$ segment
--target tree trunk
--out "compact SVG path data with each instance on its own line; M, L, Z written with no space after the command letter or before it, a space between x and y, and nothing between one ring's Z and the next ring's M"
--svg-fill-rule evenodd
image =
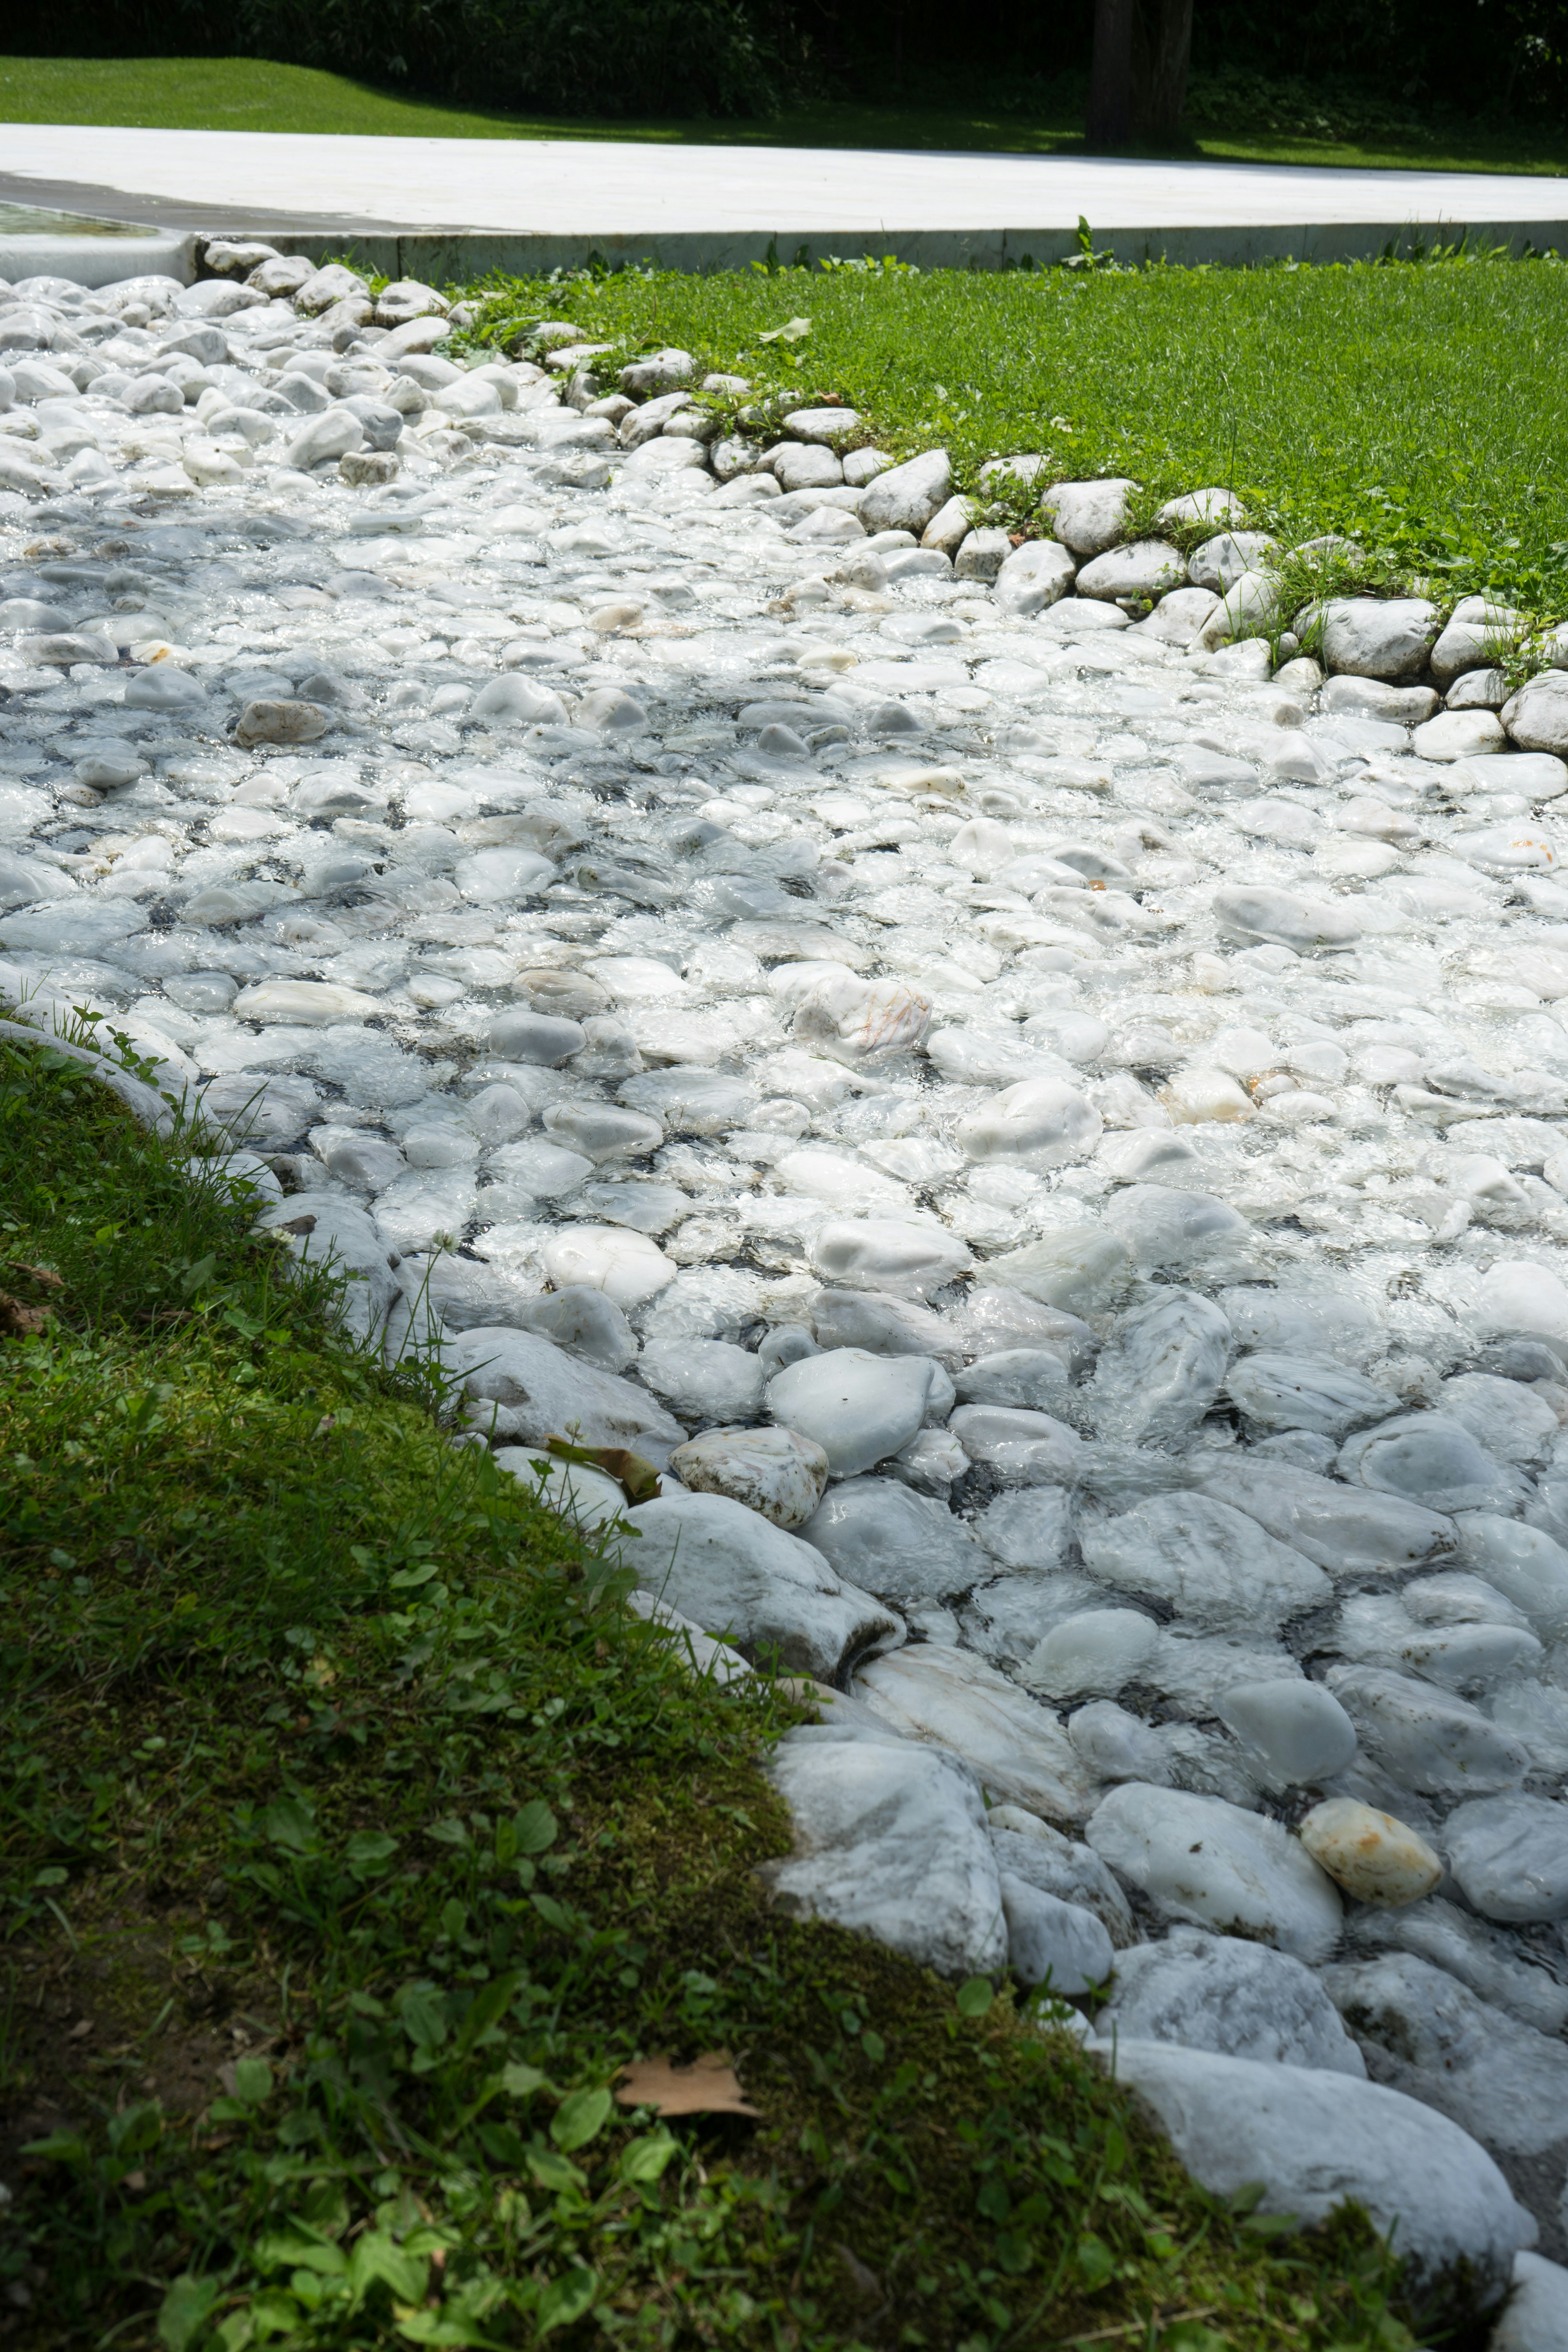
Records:
M1163 141L1177 135L1184 108L1193 29L1193 0L1139 0L1134 33L1133 114L1138 131Z
M1129 144L1133 132L1133 25L1135 0L1096 0L1093 46L1086 138L1090 151Z

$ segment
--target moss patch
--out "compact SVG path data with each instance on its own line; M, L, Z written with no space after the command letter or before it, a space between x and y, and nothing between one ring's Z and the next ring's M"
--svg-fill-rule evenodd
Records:
M1 1254L60 1276L42 1327L0 1341L0 1472L6 1496L2 1867L6 2023L0 2121L16 2200L4 2218L8 2343L233 2352L257 2346L589 2346L1005 2348L1121 2342L1173 2352L1409 2346L1416 2325L1363 2218L1304 2236L1197 2191L1122 2095L1005 1987L952 1987L862 1939L771 1913L754 1874L789 1833L759 1761L800 1709L761 1676L725 1693L689 1678L664 1635L624 1610L619 1579L473 1449L453 1449L425 1397L333 1338L328 1286L289 1283L239 1208L140 1130L67 1058L47 1046L0 1049ZM611 2097L628 2059L726 2051L760 2116L667 2125Z

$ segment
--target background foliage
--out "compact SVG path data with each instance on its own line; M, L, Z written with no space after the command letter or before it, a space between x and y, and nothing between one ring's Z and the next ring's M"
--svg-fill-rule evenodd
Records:
M14 0L6 16L6 48L18 55L247 55L323 68L449 100L616 117L642 112L754 118L810 97L967 105L1026 115L1083 106L1092 29L1092 0L1066 0L1046 12L1016 0L980 0L958 15L940 0L81 0L63 14L39 0ZM1559 122L1568 103L1568 0L1306 0L1288 13L1253 0L1205 0L1194 17L1191 127L1258 123L1310 133L1419 135L1446 121Z

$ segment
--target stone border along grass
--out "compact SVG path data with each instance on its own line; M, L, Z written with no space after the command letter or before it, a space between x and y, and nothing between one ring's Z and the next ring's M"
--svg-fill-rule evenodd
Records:
M764 498L786 494L807 520L801 534L843 548L845 577L855 580L854 542L870 533L907 533L910 549L884 577L918 571L921 553L936 557L929 568L986 583L1005 607L1025 616L1050 610L1068 635L1138 625L1163 643L1208 656L1228 649L1238 670L1310 692L1332 678L1322 707L1411 726L1416 756L1446 763L1519 751L1568 755L1568 623L1533 626L1525 612L1485 593L1439 604L1349 539L1327 533L1285 547L1270 531L1249 529L1247 502L1224 487L1185 493L1148 512L1142 486L1126 477L1054 480L1048 457L1028 453L985 461L972 495L959 492L947 450L931 448L900 463L871 445L868 419L837 400L791 408L786 394L752 401L742 382L710 373L692 394L693 356L669 347L616 369L611 394L592 363L620 357L614 346L563 342L571 324L545 320L507 344L571 372L566 403L614 426L621 447L640 449L658 436L685 443L668 467L696 464ZM1300 781L1317 781L1320 767L1309 755Z
M636 447L653 431L700 444L721 480L773 474L785 490L858 516L873 470L942 446L951 464L942 499L916 531L962 573L994 581L1012 540L1054 535L1079 564L1123 551L1078 585L1068 571L1025 612L1075 589L1110 626L1148 616L1152 635L1198 650L1259 640L1277 661L1304 653L1365 688L1337 689L1330 706L1376 713L1394 687L1472 716L1433 735L1434 756L1505 749L1503 730L1473 714L1500 711L1531 674L1568 666L1568 533L1563 463L1538 425L1495 413L1498 403L1533 398L1510 364L1507 386L1478 335L1516 325L1558 332L1564 287L1553 265L1454 255L1425 263L1226 271L1157 269L1106 274L1086 228L1080 269L976 278L873 263L720 279L647 274L467 288L452 350L500 347L569 374L566 400L592 418L632 389L644 415L620 417L617 439ZM1506 727L1522 749L1560 751L1568 740L1568 686L1534 691ZM1219 428L1192 429L1190 374L1217 370ZM1089 478L1109 488L1058 521L1041 490ZM894 508L887 487L863 503L868 528L887 529ZM1205 479L1231 486L1201 509L1182 497ZM1224 604L1166 600L1196 586L1223 593ZM1249 526L1237 550L1214 544L1220 529ZM1314 420L1320 404L1332 416L1340 448ZM1436 446L1425 477L1416 475L1423 436Z
M954 1987L871 1940L769 1908L757 1865L788 1848L787 1816L760 1762L768 1750L837 1772L848 1753L766 1674L695 1674L682 1640L625 1605L630 1580L434 1415L439 1391L335 1331L342 1288L249 1229L268 1170L181 1122L119 1045L34 1001L0 1023L0 1154L6 1167L0 1370L11 1580L4 1670L7 2019L0 2153L16 2200L0 2212L10 2343L238 2352L249 2345L647 2345L952 2351L1132 2341L1168 2352L1338 2352L1471 2343L1463 2266L1413 2308L1364 2216L1346 2208L1304 2237L1247 2189L1211 2197L1058 2022L1079 2013L983 1978ZM610 2086L633 2057L728 2050L761 2119L664 2123L613 2106ZM989 1849L967 1768L930 1756L948 1790L935 1832Z

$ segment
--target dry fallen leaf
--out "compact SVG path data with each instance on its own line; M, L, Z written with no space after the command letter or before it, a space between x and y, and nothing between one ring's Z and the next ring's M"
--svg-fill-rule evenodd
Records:
M6 1268L22 1273L47 1288L60 1288L64 1286L63 1277L52 1270L14 1258L0 1261Z
M25 1338L42 1331L49 1318L49 1309L26 1306L19 1300L4 1292L0 1292L0 1337Z
M633 1504L658 1498L661 1493L660 1478L652 1465L628 1449L584 1447L556 1434L546 1439L547 1453L559 1459L597 1468L619 1482Z
M626 2068L615 2095L617 2103L625 2106L648 2105L664 2116L695 2114L732 2114L760 2119L759 2111L746 2101L726 2051L701 2053L691 2064L683 2066L663 2057L636 2063Z

